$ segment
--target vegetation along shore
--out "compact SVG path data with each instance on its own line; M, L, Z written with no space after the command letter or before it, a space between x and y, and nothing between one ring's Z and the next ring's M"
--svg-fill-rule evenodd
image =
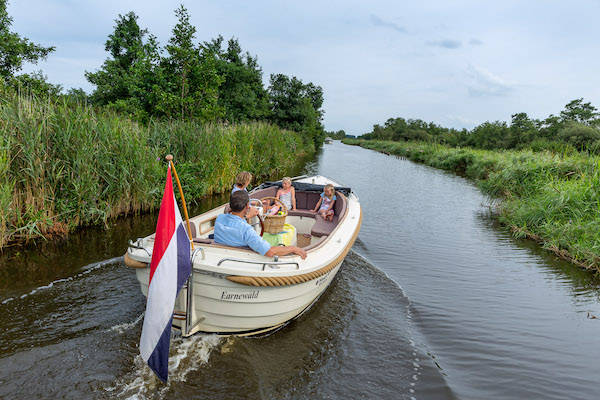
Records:
M148 30L141 27L134 11L118 16L105 44L108 58L97 70L85 74L95 89L89 94L81 89L64 90L59 84L49 82L42 72L20 73L25 63L35 63L50 56L56 48L35 44L11 30L12 19L7 13L7 0L0 0L0 247L37 238L63 235L82 226L102 224L121 215L147 211L158 207L165 173L164 154L173 153L187 200L193 203L203 196L228 191L240 169L254 173L255 180L290 173L320 146L325 135L322 123L323 92L320 86L281 74L272 74L266 88L257 58L243 51L237 39L224 40L221 36L205 42L198 41L188 12L182 5L174 11L178 21L164 47Z
M581 266L600 272L600 158L579 153L570 155L548 152L535 152L531 150L509 151L495 151L467 148L454 148L436 143L384 141L345 139L345 143L407 158L433 167L456 172L474 180L483 192L494 198L502 198L497 214L499 221L510 227L516 237L527 237L537 241L550 251Z
M533 239L559 256L587 268L600 272L600 114L595 106L580 98L569 102L558 115L550 115L544 119L533 119L523 112L513 114L510 124L503 121L485 122L470 130L447 128L417 119L390 118L383 125L375 124L372 131L360 136L361 140L345 139L345 143L360 146L389 154L400 156L438 168L456 172L474 180L485 194L502 199L497 210L498 220L510 228L515 236Z

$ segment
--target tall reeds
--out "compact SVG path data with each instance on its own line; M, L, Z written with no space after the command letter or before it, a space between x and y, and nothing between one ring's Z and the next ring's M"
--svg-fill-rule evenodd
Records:
M510 227L517 238L527 236L538 241L551 251L580 265L600 271L600 157L587 155L583 153L561 153L524 151L490 151L467 148L454 148L436 144L409 142L344 140L344 143L359 145L363 147L405 157L437 168L458 172L476 181L483 192L493 197L502 199L498 215L500 221Z
M228 190L237 172L243 168L260 178L282 174L297 166L301 157L314 151L310 145L305 145L298 134L263 123L231 125L217 124L207 125L191 121L155 121L143 125L108 110L93 108L60 100L39 99L34 97L0 90L0 247L13 241L64 234L80 226L100 224L118 216L152 209L159 205L165 171L164 154L173 153L188 198L193 202L203 196Z

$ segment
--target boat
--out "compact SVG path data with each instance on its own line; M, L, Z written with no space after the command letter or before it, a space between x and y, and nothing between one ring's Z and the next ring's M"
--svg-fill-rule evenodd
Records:
M326 137L324 141L326 144L330 144L333 143L333 139L330 137Z
M297 209L288 211L285 222L297 232L293 240L306 251L307 257L303 260L297 255L274 257L261 256L248 248L232 247L216 243L211 239L216 217L228 211L228 203L189 219L193 248L191 255L192 261L192 274L176 299L172 325L185 337L198 333L211 333L226 336L259 336L269 334L283 327L306 312L326 290L338 272L343 261L353 244L360 230L362 214L359 198L350 188L342 186L327 177L317 175L294 178L292 183L295 188ZM134 269L143 294L147 297L150 265L154 238L153 234L130 242L124 258L126 265ZM312 212L326 184L334 184L337 199L334 205L335 216L331 222ZM281 181L264 183L250 193L251 200L274 196L281 185ZM260 229L260 218L256 216L253 224L258 233Z

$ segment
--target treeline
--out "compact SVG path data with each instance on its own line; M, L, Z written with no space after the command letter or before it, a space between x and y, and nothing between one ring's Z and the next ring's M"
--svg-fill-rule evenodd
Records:
M233 123L256 121L268 122L301 133L305 141L319 146L324 139L323 118L323 91L320 86L281 74L271 74L268 88L263 84L261 68L255 56L243 51L237 39L224 40L222 36L203 42L197 40L197 29L191 24L189 11L182 5L174 11L178 21L165 45L161 45L155 36L140 26L138 16L133 12L118 16L113 29L104 46L109 56L98 70L86 72L85 77L96 89L89 95L81 89L70 89L65 93L61 86L48 82L42 72L16 75L25 62L35 63L51 54L56 48L37 45L11 31L12 20L6 12L7 0L0 0L0 78L6 85L38 95L61 97L70 102L83 102L94 106L107 107L144 124L152 120L192 120L204 123L220 122Z
M530 149L536 151L545 150L570 153L576 151L587 151L594 154L600 154L600 114L595 106L581 98L570 101L558 115L551 115L542 120L530 118L526 113L513 114L510 124L503 121L485 122L469 131L465 129L460 130L443 127L431 122L427 122L417 119L391 118L387 120L383 126L376 124L371 132L361 136L362 139L405 141L420 141L443 144L455 147L469 147L492 150L503 149Z
M349 137L354 137L350 135L347 135L345 131L343 130L339 130L337 131L326 131L325 133L326 137L329 137L336 140L340 140Z

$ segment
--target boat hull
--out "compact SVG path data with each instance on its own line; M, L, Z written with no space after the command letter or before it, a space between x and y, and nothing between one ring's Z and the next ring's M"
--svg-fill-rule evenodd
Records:
M176 301L173 327L181 330L184 337L200 332L224 335L260 335L280 328L299 316L313 305L330 284L339 270L342 262L340 261L326 274L310 281L294 285L267 287L253 287L230 281L224 277L199 269L195 269L192 278L192 293L189 295L187 286L181 291ZM137 269L137 275L143 294L147 295L148 287L149 269Z

